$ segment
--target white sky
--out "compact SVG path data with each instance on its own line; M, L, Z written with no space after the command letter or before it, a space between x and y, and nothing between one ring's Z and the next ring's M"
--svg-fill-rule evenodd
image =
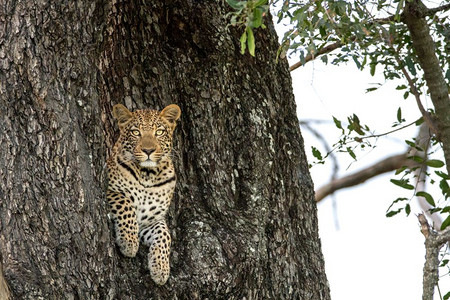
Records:
M321 239L327 275L333 300L417 300L422 299L422 280L425 257L424 238L420 231L416 214L421 212L414 197L411 201L411 213L408 218L404 212L390 218L385 217L386 212L392 201L399 197L409 197L413 195L389 182L394 174L386 174L370 180L359 186L338 191L334 196L325 198L318 206L319 232ZM396 118L398 106L402 108L402 115L406 120L405 124L415 121L421 116L413 97L403 100L404 90L399 91L394 88L399 84L407 84L403 81L386 83L379 67L374 77L370 76L369 71L358 71L353 61L337 66L323 64L319 59L291 72L294 92L297 104L297 113L300 120L329 120L329 124L313 125L326 138L330 145L338 141L341 132L337 129L332 121L332 115L344 122L354 113L377 134L383 133L391 130ZM357 152L358 162L354 163L352 158L347 154L341 154L337 157L340 164L340 176L362 169L390 155L402 153L406 150L405 139L411 140L417 133L417 127L412 126L404 130L373 142L378 146L372 151ZM330 160L324 165L316 165L310 170L316 189L327 183L332 175L332 165ZM311 145L320 148L322 155L326 153L320 141L303 127L302 134L305 141L305 149L310 161L314 161L311 151ZM444 274L439 283L442 295L450 291L450 274ZM437 187L427 186L427 190L434 196L436 201L440 191ZM366 93L367 88L374 87L373 83L380 83L384 85L374 92ZM281 24L275 24L278 35L282 37L286 28ZM426 109L432 106L430 99L424 96L421 100ZM434 300L441 299L436 288ZM298 58L290 58L290 64L297 62ZM442 154L437 153L437 158L443 160ZM438 5L426 2L432 7Z
M408 193L389 182L393 174L388 174L369 181L357 187L339 191L335 195L336 210L333 206L332 198L328 197L318 204L319 216L319 227L328 278L333 300L382 299L422 299L422 272L424 261L424 238L420 232L417 219L414 214L421 212L419 208L411 201L412 213L408 218L403 212L391 218L385 218L386 210L396 197L409 197ZM395 91L395 84L390 83L385 85L377 91L366 94L365 90L375 82L384 83L382 75L371 77L368 71L358 71L352 62L338 67L324 64L320 61L316 61L292 72L294 92L298 106L297 111L300 120L307 119L332 120L332 115L345 122L347 116L356 113L362 122L379 133L389 131L396 118L397 109L400 105L408 123L419 117L419 112L412 97L403 100L403 91ZM353 172L373 163L386 156L403 152L406 148L404 140L415 136L416 128L413 127L388 138L378 140L376 149L359 155L360 159L357 163L351 164L347 172ZM316 188L326 183L331 175L331 162L324 165L314 166L311 171ZM331 143L336 142L340 132L333 123L316 127ZM321 147L321 143L303 128L302 133L305 140L305 149L311 160L311 146ZM342 154L339 158L342 176L352 160L348 154ZM450 290L450 276L446 276L440 284L443 295ZM436 290L435 299L440 299Z

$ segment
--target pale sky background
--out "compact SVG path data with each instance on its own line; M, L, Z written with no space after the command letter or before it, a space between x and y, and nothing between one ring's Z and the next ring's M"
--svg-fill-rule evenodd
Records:
M403 212L391 218L385 216L388 206L398 197L410 197L411 193L388 182L395 175L387 174L368 181L356 187L338 191L335 195L335 208L331 197L325 198L318 206L319 228L328 279L333 300L375 300L422 299L422 273L425 253L424 242L415 214L421 212L414 199L410 202L412 210L409 217ZM325 65L318 60L291 72L299 119L330 120L330 124L314 126L318 131L328 138L330 145L338 140L340 132L332 122L332 115L343 121L355 112L362 122L378 133L389 131L396 118L397 109L400 105L407 123L416 120L420 115L413 97L403 100L403 91L395 90L396 83L388 83L375 92L365 93L367 88L372 87L371 83L385 83L381 73L372 78L367 70L362 72L356 69L353 62L339 66ZM376 142L377 148L358 155L359 161L350 165L352 160L348 154L340 155L340 175L357 171L387 156L406 151L405 139L410 139L415 136L417 128L413 126L387 138L380 139ZM316 189L327 183L331 175L332 165L330 161L323 165L314 166L311 170ZM321 147L321 143L305 129L302 129L306 152L312 161L311 146ZM440 282L440 288L443 295L450 290L450 276L446 275ZM422 98L425 108L431 107L431 100ZM441 299L436 289L435 299ZM289 63L294 63L298 59L292 58Z

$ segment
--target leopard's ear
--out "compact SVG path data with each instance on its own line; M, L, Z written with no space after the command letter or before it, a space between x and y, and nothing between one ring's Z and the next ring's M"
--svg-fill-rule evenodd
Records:
M178 105L174 104L171 104L167 106L161 111L160 116L161 117L168 121L172 126L172 128L175 128L176 122L179 118L181 114L181 110Z
M121 128L127 124L131 119L133 117L132 113L123 105L121 104L117 104L113 106L113 114L114 118L118 121L119 127Z

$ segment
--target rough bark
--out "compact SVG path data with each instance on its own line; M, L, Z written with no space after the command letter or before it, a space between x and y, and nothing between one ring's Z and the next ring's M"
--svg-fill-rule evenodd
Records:
M239 32L227 26L225 2L211 1L67 1L18 1L0 2L0 24L6 24L0 32L0 164L0 251L4 274L14 299L205 299L330 299L320 247L313 187L306 161L286 62L275 64L276 36L273 28L257 33L257 58L239 54ZM177 103L184 111L176 135L174 158L177 167L178 183L169 218L173 241L171 276L166 286L158 287L153 283L146 268L146 250L142 249L135 259L124 258L115 247L104 199L105 181L105 159L117 133L110 114L114 103L123 103L131 109L148 107L161 108L170 103Z

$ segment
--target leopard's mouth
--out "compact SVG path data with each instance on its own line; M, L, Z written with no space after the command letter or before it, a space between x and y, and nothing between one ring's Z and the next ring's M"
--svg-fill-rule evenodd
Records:
M145 168L149 168L156 167L158 164L158 162L156 162L150 159L146 159L148 160L142 161L140 162L140 166Z
M159 163L161 159L161 155L157 154L159 153L135 153L134 155L135 159L140 166L144 168L151 168L156 167Z

